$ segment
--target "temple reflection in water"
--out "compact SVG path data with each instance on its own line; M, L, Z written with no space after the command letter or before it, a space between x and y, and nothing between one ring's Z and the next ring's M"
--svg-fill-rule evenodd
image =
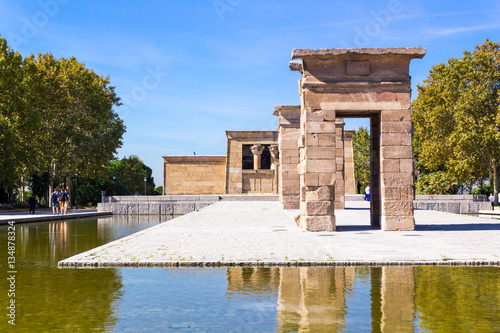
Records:
M376 267L372 268L336 267L266 268L238 268L227 268L228 290L226 295L232 299L244 295L269 294L277 294L277 329L282 332L309 331L326 331L333 332L346 330L346 317L348 313L348 297L353 298L355 283L359 285L366 281L369 292L365 301L371 301L371 306L367 307L367 311L371 311L371 327L365 327L375 332L410 332L414 330L415 304L413 267Z

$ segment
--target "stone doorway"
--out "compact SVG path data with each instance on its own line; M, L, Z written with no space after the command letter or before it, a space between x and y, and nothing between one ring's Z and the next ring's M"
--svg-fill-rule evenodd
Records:
M292 59L302 59L290 62L290 68L302 74L299 85L301 103L300 110L300 136L299 141L300 161L298 169L300 180L300 227L310 231L332 231L336 230L335 215L335 194L339 191L338 182L342 182L338 176L340 165L337 154L336 124L337 118L354 117L370 117L371 147L371 224L385 230L414 230L413 203L414 196L411 134L412 130L410 105L411 95L411 79L409 75L409 64L412 59L425 56L425 48L413 48L369 49L329 49L313 50L301 49L292 51Z

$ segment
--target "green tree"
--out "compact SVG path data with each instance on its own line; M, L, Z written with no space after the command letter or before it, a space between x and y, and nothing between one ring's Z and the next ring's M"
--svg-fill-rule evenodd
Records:
M49 172L51 184L55 181L70 186L68 182L76 170L83 177L105 177L106 166L113 160L117 149L121 146L125 125L112 108L121 105L108 77L103 77L88 69L73 57L56 59L52 54L40 54L23 59L20 54L12 51L8 46L6 40L0 37L0 165L0 188L11 191L34 174L39 176L45 172Z
M362 190L370 184L370 135L367 128L363 127L359 127L359 129L353 133L353 146L354 156L355 178L361 185Z
M471 185L489 172L493 174L495 194L498 193L498 175L500 160L500 93L500 44L487 40L481 45L477 45L472 52L466 51L461 59L452 58L446 63L433 66L423 85L417 85L418 96L412 105L412 115L416 138L419 142L418 155L419 162L430 171L444 171L455 183Z
M19 53L12 51L8 45L6 40L0 37L0 166L0 188L7 192L6 199L12 201L13 195L13 190L19 185L24 165L28 159L26 147L26 126L30 120L25 111L25 103L22 97L25 93L22 68L23 62L22 57Z
M127 189L127 193L116 193L119 194L144 194L144 177L146 177L147 195L153 195L155 186L153 177L152 176L152 169L144 164L138 156L132 155L128 157L125 157L120 160L112 162L108 170L109 177L112 179L113 175L116 176L116 184L120 184Z

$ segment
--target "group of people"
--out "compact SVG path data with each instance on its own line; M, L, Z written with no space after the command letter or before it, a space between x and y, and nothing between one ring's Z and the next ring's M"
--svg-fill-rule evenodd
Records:
M53 215L57 215L61 214L62 215L67 213L67 208L70 197L68 192L65 188L61 188L59 193L56 188L53 192L51 198Z

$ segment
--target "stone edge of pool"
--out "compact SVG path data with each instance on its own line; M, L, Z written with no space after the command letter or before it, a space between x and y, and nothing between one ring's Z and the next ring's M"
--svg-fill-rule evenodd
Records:
M0 225L6 225L10 223L8 222L23 223L44 222L48 221L61 220L75 219L97 217L101 217L110 216L113 214L110 212L82 212L84 213L79 212L77 213L71 213L63 215L54 215L50 213L43 215L13 215L3 214L0 219Z
M58 263L58 268L135 268L158 267L253 267L331 267L366 266L439 266L496 266L500 267L500 261L490 261L486 260L482 261L453 260L433 261L281 261L277 262L255 261L231 261L223 262L219 261L211 262L189 261L141 262L132 261L128 262L86 262L82 261L72 262L63 260Z

